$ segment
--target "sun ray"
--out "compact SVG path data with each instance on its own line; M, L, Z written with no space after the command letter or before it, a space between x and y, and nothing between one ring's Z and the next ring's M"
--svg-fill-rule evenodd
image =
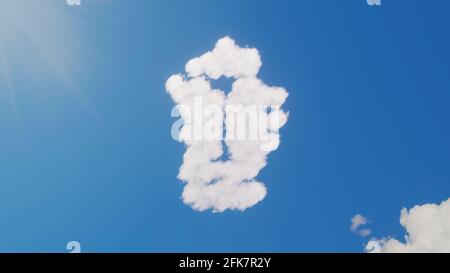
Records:
M23 126L20 108L17 100L17 96L11 76L10 66L9 65L6 52L5 51L2 40L0 38L0 71L2 71L1 75L5 83L5 87L8 94L9 102L12 109L14 118L17 125L18 134L20 139L23 140Z
M66 10L55 5L55 2L41 1L38 3L34 1L12 2L5 2L0 0L4 12L0 13L0 18L5 14L3 21L7 23L6 28L0 26L0 36L4 31L9 34L17 32L23 33L30 43L38 53L42 55L45 60L58 77L61 82L67 87L66 91L70 92L76 99L86 112L107 132L109 136L115 139L111 130L99 113L89 98L85 95L83 91L73 79L63 63L62 63L51 49L60 48L71 44L65 38L71 37L57 37L57 30L61 30L62 23L62 19L66 20L70 17L72 20L76 20L76 16L69 15ZM49 49L47 45L47 36L43 37L39 35L43 32L53 39L60 40L59 44L52 44ZM15 92L11 91L11 100L16 112L19 114ZM9 90L13 90L13 84L10 75L6 75L8 88ZM2 58L3 62L2 67L8 67L6 58ZM9 74L9 69L3 69ZM33 13L29 12L33 9Z
M46 47L35 33L35 32L30 29L31 24L26 25L22 20L16 20L16 24L20 29L26 36L38 52L44 57L47 62L57 74L60 78L62 82L64 82L69 89L68 89L79 101L85 108L97 121L102 121L94 106L72 79L68 74L63 66L56 60L52 54Z

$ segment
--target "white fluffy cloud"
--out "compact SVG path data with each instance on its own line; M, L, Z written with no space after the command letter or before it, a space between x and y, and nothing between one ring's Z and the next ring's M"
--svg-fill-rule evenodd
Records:
M261 139L254 140L220 139L215 140L193 139L186 136L190 133L186 124L192 125L191 117L185 113L179 112L185 124L180 131L180 140L186 144L186 151L183 158L183 163L179 170L178 178L186 183L181 197L185 203L200 211L211 209L217 212L221 212L227 209L245 210L259 202L266 196L267 191L265 185L255 179L261 169L267 165L267 155L278 148L281 139L277 130L287 122L288 114L280 108L286 99L288 94L283 88L266 86L257 76L262 63L257 48L240 48L230 37L224 37L217 42L213 50L189 61L185 66L186 74L173 75L166 81L166 89L176 104L192 108L196 99L201 98L204 107L214 105L221 109L221 117L219 125L222 129L231 130L233 125L227 118L225 108L231 105L271 105L270 111L262 113L267 119L276 114L280 121L271 125L264 132L270 142L264 149L260 149L268 142ZM234 82L229 93L211 87L211 81L221 77L232 78ZM224 144L228 150L228 160L223 160Z
M401 209L400 224L406 229L405 243L393 238L373 240L368 243L372 246L366 249L372 249L376 252L401 253L422 252L450 252L450 198L440 204L431 204L417 205L409 210L405 208ZM380 247L373 247L378 245Z
M369 236L371 234L371 230L367 228L364 228L360 229L361 226L366 225L370 222L369 221L368 218L360 214L357 214L353 216L351 220L350 230L355 233L363 237Z
M217 42L213 51L205 53L200 57L192 59L186 64L186 72L192 77L197 77L203 75L205 75L212 79L217 79L222 76L235 78L248 77L252 77L256 76L262 64L258 50L254 48L239 48L232 39L228 37L224 37Z

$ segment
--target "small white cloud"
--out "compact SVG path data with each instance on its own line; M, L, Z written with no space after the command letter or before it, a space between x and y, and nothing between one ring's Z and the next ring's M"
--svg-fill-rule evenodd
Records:
M363 237L369 236L371 234L371 230L367 228L361 229L360 228L361 226L366 225L370 222L369 221L368 218L360 214L357 214L353 216L351 220L350 230L355 233Z
M440 204L431 204L417 205L409 210L405 208L401 209L400 224L406 229L405 242L401 242L394 238L374 240L370 241L371 246L379 245L379 249L367 246L366 249L371 248L377 250L376 252L396 253L435 252L443 252L450 253L450 198Z

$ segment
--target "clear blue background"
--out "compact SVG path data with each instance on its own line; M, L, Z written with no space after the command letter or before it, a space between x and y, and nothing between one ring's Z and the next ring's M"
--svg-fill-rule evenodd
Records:
M349 231L350 218L357 212L370 217L374 236L394 236L402 240L404 232L398 221L401 208L424 203L438 203L450 197L450 34L450 2L446 0L421 1L383 0L380 7L369 7L364 0L240 1L172 0L83 0L80 7L68 7L64 0L38 1L49 5L68 20L54 26L55 33L47 31L40 41L44 48L48 44L47 56L21 32L0 38L7 44L14 38L15 47L5 45L17 106L16 112L11 105L4 65L0 70L0 251L65 252L66 243L71 240L80 241L83 252L222 252L227 251L248 252L360 252L368 238L361 238ZM269 163L258 178L268 186L268 195L262 202L244 212L200 213L183 204L180 198L183 185L176 177L185 147L170 137L172 101L164 89L164 83L171 74L183 72L185 62L213 48L215 41L226 35L232 36L239 45L259 48L263 63L260 76L267 84L286 87L290 93L286 106L290 113L290 121L282 130L281 148L269 155ZM34 14L34 22L39 26L39 14ZM70 36L70 40L62 38L58 32Z

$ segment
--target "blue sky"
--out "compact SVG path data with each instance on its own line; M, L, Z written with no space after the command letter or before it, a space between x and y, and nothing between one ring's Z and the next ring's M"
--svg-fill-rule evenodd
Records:
M398 221L401 208L424 203L438 203L450 197L450 107L449 2L445 0L423 1L383 1L380 7L369 7L364 0L339 1L327 0L278 1L132 0L84 0L79 7L67 6L64 0L0 0L0 251L64 252L67 241L80 241L84 252L248 252L360 252L368 239L359 237L349 231L350 218L357 212L368 216L374 237L390 235L402 239L404 232ZM163 87L171 74L182 72L185 62L212 49L217 40L227 34L239 44L259 48L263 64L259 75L267 84L285 87L290 92L285 107L290 113L289 122L281 129L282 141L279 149L269 155L268 164L257 177L268 187L268 195L263 201L243 212L228 211L220 213L194 211L179 199L184 185L176 178L185 147L170 137L172 100Z

